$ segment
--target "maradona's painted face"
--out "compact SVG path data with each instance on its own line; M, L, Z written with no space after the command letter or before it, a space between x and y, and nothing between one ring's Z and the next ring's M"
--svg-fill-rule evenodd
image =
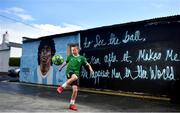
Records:
M49 46L45 46L41 49L40 56L40 64L47 64L51 63L51 56L52 58L51 53L51 48Z

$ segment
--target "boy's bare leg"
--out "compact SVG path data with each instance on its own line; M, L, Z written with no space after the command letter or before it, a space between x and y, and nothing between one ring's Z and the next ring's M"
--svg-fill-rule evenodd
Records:
M69 85L73 82L77 80L79 78L74 74L72 74L70 80L69 78L66 82L67 85Z
M67 88L65 87L70 86L70 84L78 79L78 77L74 74L70 76L72 77L70 78L63 84L62 85L63 88Z
M73 85L72 87L73 91L72 93L71 100L76 100L77 95L78 91L78 86L77 85Z
M73 85L72 88L73 90L71 98L70 103L69 109L73 110L77 110L77 106L75 105L75 101L77 96L78 90L78 86L77 85Z
M70 86L70 84L78 79L78 77L74 74L72 74L70 79L69 79L63 84L61 84L63 85L57 88L58 93L62 93L64 89L68 86Z

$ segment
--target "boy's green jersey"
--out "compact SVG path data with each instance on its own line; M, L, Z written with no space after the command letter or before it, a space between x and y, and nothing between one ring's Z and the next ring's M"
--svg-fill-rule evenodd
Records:
M68 63L66 71L67 78L68 77L70 73L74 73L75 74L79 77L80 71L80 69L82 65L86 65L87 63L87 61L85 57L80 55L78 56L69 55L67 58L66 63Z

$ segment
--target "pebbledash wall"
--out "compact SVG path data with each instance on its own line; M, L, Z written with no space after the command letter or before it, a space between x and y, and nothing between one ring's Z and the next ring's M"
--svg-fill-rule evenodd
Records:
M77 32L72 32L74 33L62 34L55 35L49 36L41 37L37 39L32 39L23 41L22 52L21 63L20 70L21 68L20 77L20 81L23 82L34 83L38 84L51 85L58 85L63 83L66 79L65 73L65 69L63 69L60 73L58 70L58 66L52 64L48 72L43 76L41 75L43 75L39 69L40 67L38 61L38 55L39 55L41 50L44 51L48 51L40 49L44 46L49 46L51 47L51 51L52 53L55 52L54 54L59 54L61 55L66 59L68 53L67 52L68 46L71 44L78 44L79 42L79 33ZM48 58L44 58L45 60ZM48 56L43 56L46 57Z
M80 86L83 87L95 88L126 91L135 92L140 92L152 94L157 95L167 95L175 97L177 95L179 87L180 72L179 67L180 69L180 17L179 15L173 16L154 19L136 22L114 25L80 31L72 35L72 33L68 34L68 32L64 37L58 36L50 36L44 38L51 38L54 40L57 54L62 54L65 59L67 57L66 48L69 43L79 43L81 50L81 54L87 57L88 62L91 64L95 72L94 76L90 76L88 71L84 67L81 69ZM34 74L33 73L36 68L38 64L37 59L38 46L42 37L37 40L29 41L23 41L23 54L21 64L21 73L20 80L26 82L34 82L32 78L33 78ZM61 84L65 79L65 74L64 69L61 73L57 72L56 78L57 80L52 84L54 85ZM53 66L57 71L57 67L53 65Z

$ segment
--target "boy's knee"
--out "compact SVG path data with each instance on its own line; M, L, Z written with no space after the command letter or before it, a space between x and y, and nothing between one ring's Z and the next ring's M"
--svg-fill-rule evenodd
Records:
M73 92L78 92L78 87L77 86L73 86Z
M76 74L74 74L72 75L73 79L77 80L78 78Z

